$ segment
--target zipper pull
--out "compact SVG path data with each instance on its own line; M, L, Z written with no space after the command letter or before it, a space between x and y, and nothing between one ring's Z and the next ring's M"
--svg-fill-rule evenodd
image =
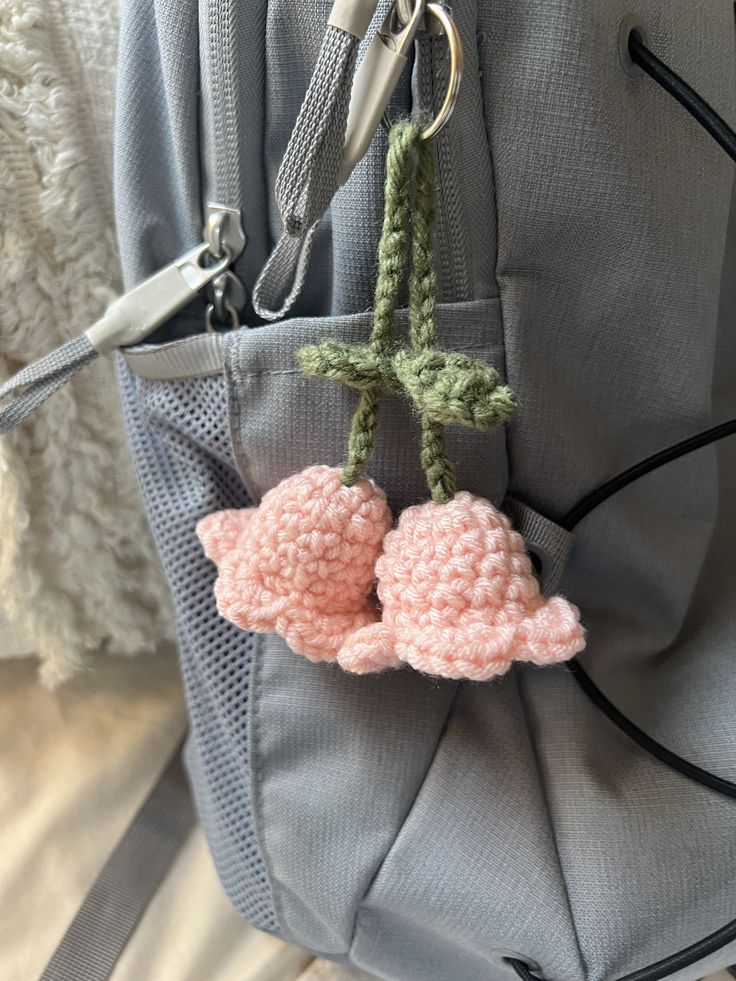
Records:
M239 210L209 204L205 240L113 302L99 320L83 334L67 342L45 356L22 369L0 386L0 435L16 428L40 405L95 359L117 348L142 342L158 327L174 315L210 284L221 282L220 292L228 298L227 287L233 283L222 283L221 277L228 275L237 283L236 277L228 272L229 267L245 246L246 239L242 228Z
M338 177L338 184L344 185L356 165L364 156L379 126L408 59L417 33L425 18L426 7L423 0L417 0L408 20L402 24L397 11L398 2L393 4L369 46L354 79L344 144L342 164Z
M141 343L160 326L190 302L195 296L225 273L246 244L237 210L211 205L204 241L151 276L112 303L100 319L84 333L98 354L106 354L117 348ZM207 257L216 261L207 264Z
M240 327L240 314L248 300L248 291L230 267L218 275L207 287L208 303L205 314L205 329L209 334L224 326L232 330ZM242 227L239 211L218 204L208 203L208 218L204 232L204 237L208 244L210 253L219 260L227 250L235 258L244 250L247 239Z

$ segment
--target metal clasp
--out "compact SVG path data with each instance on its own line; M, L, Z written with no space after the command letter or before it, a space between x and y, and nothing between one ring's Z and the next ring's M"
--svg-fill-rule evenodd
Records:
M411 16L403 24L396 0L368 48L354 79L344 146L342 166L338 178L339 184L344 184L359 161L365 154L386 112L389 102L408 59L413 43L428 14L438 22L447 37L450 51L450 69L448 87L443 103L436 117L422 134L422 139L434 138L449 120L457 101L463 69L462 44L456 24L449 9L440 3L415 0Z

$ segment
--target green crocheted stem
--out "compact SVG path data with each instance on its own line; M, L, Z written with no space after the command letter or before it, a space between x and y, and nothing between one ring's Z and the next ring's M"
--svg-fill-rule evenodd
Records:
M376 386L362 391L358 407L353 417L348 445L348 462L343 470L341 478L343 485L352 486L362 475L364 469L373 452L375 444L378 418L378 408L381 391L380 387Z
M408 256L408 229L411 212L412 152L418 143L421 129L418 123L409 120L396 123L390 131L385 188L385 205L383 226L378 252L378 274L375 292L374 317L370 346L380 360L391 353L394 329L394 317ZM353 418L348 446L348 461L342 476L343 483L350 486L361 476L373 450L378 419L378 402L384 386L371 385L363 390L359 405Z
M411 270L409 280L409 319L411 343L413 351L433 349L436 345L436 324L435 313L437 286L434 258L433 234L436 217L436 200L434 154L430 141L422 141L419 145L418 160L416 172L416 191L412 222Z
M433 148L427 140L419 144L418 162L416 173L416 193L412 224L411 271L409 281L409 317L411 348L413 353L434 350L436 343L436 322L435 313L437 286L434 259L433 233L436 216L436 198ZM420 459L432 500L442 504L451 500L456 491L456 472L446 450L442 423L432 419L427 410L421 410L422 433Z
M457 488L455 468L450 461L446 451L443 425L430 419L426 414L421 414L421 442L420 459L432 500L438 503L445 503L451 500L455 495Z

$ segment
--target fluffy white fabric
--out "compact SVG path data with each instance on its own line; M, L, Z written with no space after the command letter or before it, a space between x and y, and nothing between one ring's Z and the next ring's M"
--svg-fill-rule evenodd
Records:
M111 177L112 113L117 22L116 4L107 0L0 0L0 380L92 324L120 288L113 228ZM102 358L49 400L21 430L0 439L0 604L17 637L1 653L32 649L40 657L42 681L51 687L66 679L96 653L128 655L151 651L172 632L168 595L142 513L122 426L112 363Z

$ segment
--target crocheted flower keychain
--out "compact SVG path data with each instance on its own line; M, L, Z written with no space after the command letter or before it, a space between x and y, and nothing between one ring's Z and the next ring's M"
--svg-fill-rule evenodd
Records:
M403 122L392 130L388 170L400 178L387 186L386 215L396 214L393 239L381 242L380 266L399 278L406 255L404 214L408 209L408 171L412 150L417 156L409 286L410 347L377 364L366 359L360 366L364 379L368 368L384 378L384 388L404 391L413 401L421 420L421 459L432 501L404 510L395 529L387 534L376 566L377 590L382 609L381 621L360 628L347 638L338 655L339 665L352 672L366 673L407 664L423 672L444 677L483 680L505 673L515 660L544 665L569 659L584 648L584 634L577 609L561 597L543 598L521 536L511 528L509 520L488 501L467 492L456 492L456 474L445 449L443 426L450 422L486 431L512 417L516 399L491 366L462 354L439 351L436 346L436 278L433 256L433 229L435 210L434 153L415 122ZM356 361L350 362L350 352L333 343L302 351L301 364L311 374L322 374L355 385ZM396 303L399 285L382 301Z
M285 480L265 494L259 507L211 514L196 527L206 553L219 566L215 590L220 614L245 630L280 633L294 652L315 660L337 660L346 670L363 673L409 664L430 674L483 680L506 671L514 659L546 664L571 657L585 646L577 610L562 598L542 599L520 536L489 502L465 492L456 493L455 474L444 447L443 424L458 423L486 431L512 415L516 400L491 366L461 354L436 350L435 289L432 238L435 207L433 157L417 123L406 121L392 127L388 154L384 221L380 245L373 331L368 346L329 341L302 349L297 355L302 370L310 377L332 379L360 390L360 401L352 422L346 467L314 466ZM433 501L404 510L395 531L384 492L361 476L374 448L379 400L384 393L404 391L420 412L422 431L421 460ZM410 349L394 351L394 316L408 259L409 218L413 229L409 291ZM414 207L411 202L413 156L418 156ZM375 579L382 610L374 596Z

